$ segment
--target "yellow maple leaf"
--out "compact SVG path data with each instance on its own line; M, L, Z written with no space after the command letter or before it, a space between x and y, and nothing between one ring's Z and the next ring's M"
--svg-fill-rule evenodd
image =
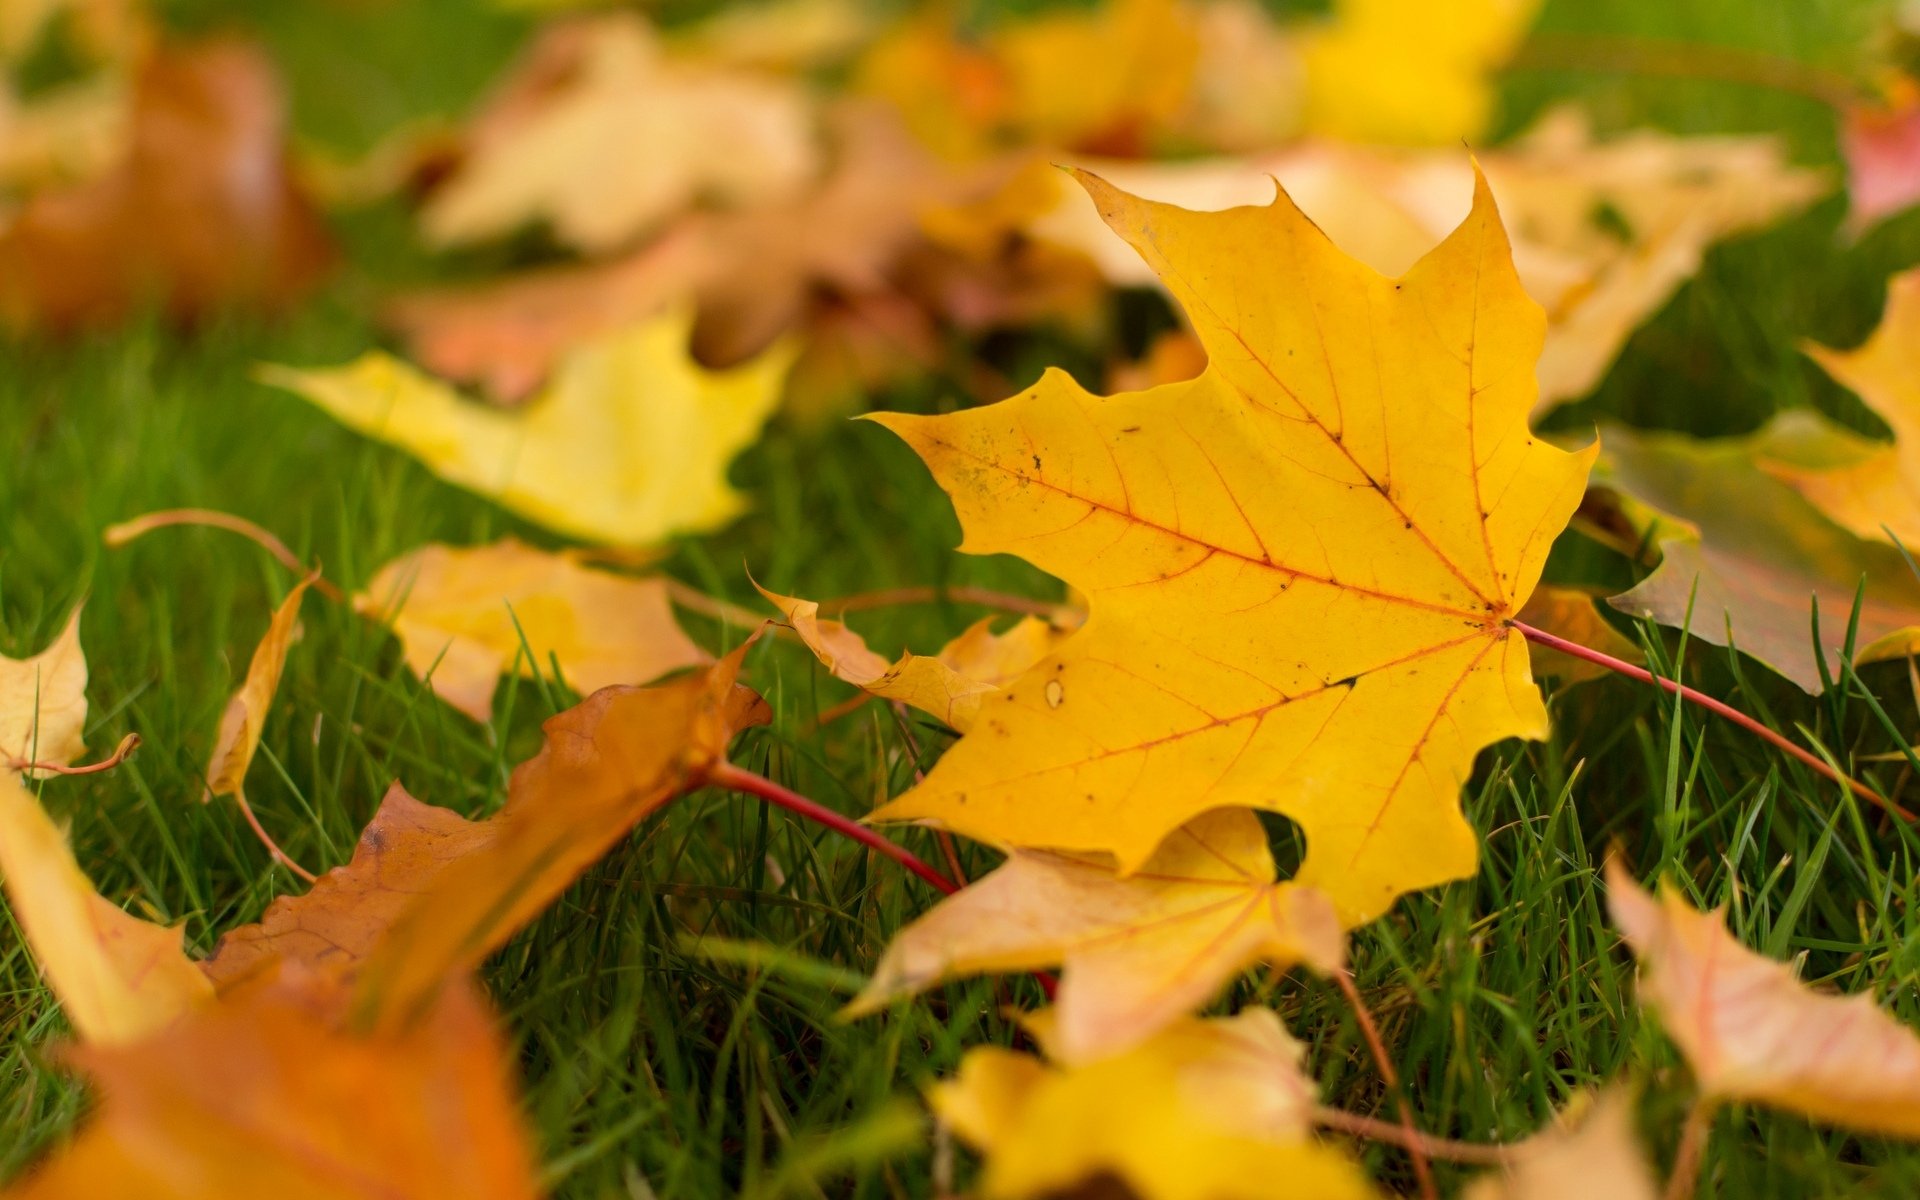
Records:
M616 545L649 545L677 533L712 529L736 516L745 502L724 478L727 464L756 437L777 402L792 349L784 344L733 370L706 371L687 352L690 316L677 313L645 322L566 356L546 389L523 408L508 413L463 399L454 389L383 353L373 352L342 368L317 370L265 367L262 379L298 393L350 427L412 452L440 477L496 500L514 512L564 534Z
M89 672L80 640L80 608L76 608L55 640L41 653L17 661L0 654L0 761L68 765L85 750L83 736L87 710L85 691ZM36 771L29 773L38 778L49 772Z
M479 722L489 721L498 676L511 669L529 678L557 661L567 683L583 696L613 684L644 684L676 669L706 662L709 658L676 623L664 579L634 579L585 566L572 555L545 552L508 537L485 547L462 548L436 544L410 551L382 567L353 602L356 611L389 623L401 641L406 662L443 700Z
M165 928L129 914L99 895L75 860L65 837L15 772L0 770L0 864L12 913L72 1028L87 1042L106 1045L138 1041L213 997L213 986L183 951L179 928Z
M1065 966L1052 1015L1051 1052L1058 1061L1080 1062L1129 1049L1207 1003L1232 978L1256 960L1283 967L1302 961L1324 972L1343 968L1345 939L1330 901L1314 889L1276 880L1267 834L1253 813L1222 809L1182 826L1135 875L1120 877L1102 857L1014 849L1006 863L898 932L865 990L848 1007L846 1016L864 1016L896 998L962 975Z
M1479 137L1492 116L1494 97L1491 74L1520 45L1539 7L1540 0L1456 0L1444 5L1421 0L1336 0L1332 23L1304 38L1301 52L1306 74L1305 123L1310 131L1352 141L1403 144L1436 144Z
M1854 1128L1913 1138L1920 1137L1920 1038L1864 995L1822 995L1802 984L1788 966L1747 949L1728 932L1718 912L1700 913L1669 887L1657 899L1639 887L1615 861L1608 866L1608 909L1640 961L1639 1000L1655 1013L1692 1068L1702 1092L1711 1099L1764 1103Z
M1920 270L1910 270L1889 279L1887 304L1879 327L1864 344L1848 352L1810 344L1805 349L1834 379L1857 393L1890 428L1895 439L1892 446L1876 445L1851 462L1816 470L1781 466L1775 470L1829 517L1863 538L1898 542L1909 547L1920 545Z
M1081 172L1107 221L1147 259L1186 309L1211 360L1199 378L1138 393L1094 398L1057 371L1008 402L945 416L877 416L918 451L955 503L970 553L1014 552L1088 595L1090 620L1061 650L985 705L974 727L917 787L875 813L882 820L933 820L982 841L1112 852L1124 872L1138 868L1169 831L1215 806L1270 807L1301 824L1309 846L1300 878L1327 891L1348 923L1379 915L1400 893L1471 874L1477 848L1457 796L1479 749L1506 736L1544 736L1547 716L1530 675L1525 641L1507 625L1532 592L1550 545L1581 498L1593 451L1572 455L1532 438L1526 424L1545 321L1516 279L1504 231L1483 178L1467 221L1400 280L1384 278L1341 252L1282 194L1269 206L1203 214L1139 200Z
M1141 1200L1268 1200L1284 1180L1285 1194L1325 1200L1357 1200L1375 1195L1358 1166L1311 1136L1309 1124L1315 1088L1300 1069L1302 1050L1271 1011L1253 1008L1228 1019L1186 1019L1132 1050L1088 1064L1063 1068L999 1047L978 1047L966 1053L957 1078L937 1085L928 1094L933 1109L959 1136L988 1156L981 1191L992 1199L1054 1194L1103 1174L1116 1175ZM1043 1047L1051 1041L1050 1013L1029 1020Z
M207 769L208 785L204 800L231 794L244 798L244 780L256 751L297 629L300 602L317 575L311 575L297 583L279 605L252 656L243 683L228 700Z
M975 623L932 656L907 653L892 662L869 648L865 640L839 620L820 618L818 603L773 592L755 583L762 595L780 611L799 638L834 676L881 698L901 701L963 731L971 725L982 699L1030 668L1054 648L1063 633L1054 626L1029 615L1001 634L991 632L992 617Z

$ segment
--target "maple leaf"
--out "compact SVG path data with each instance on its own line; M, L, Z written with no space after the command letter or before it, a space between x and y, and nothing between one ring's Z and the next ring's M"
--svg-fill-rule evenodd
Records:
M64 1148L4 1193L8 1200L125 1196L156 1200L239 1200L262 1196L306 1200L375 1195L403 1200L529 1200L537 1194L531 1150L511 1085L507 1049L471 984L448 988L424 1018L400 1033L365 1036L340 1029L313 1009L311 989L296 970L193 1012L154 1037L121 1046L88 1046L65 1052L63 1059L91 1079L101 1098L87 1126Z
M1472 1182L1461 1200L1656 1200L1660 1193L1636 1133L1631 1094L1624 1088L1614 1087L1601 1094L1572 1128L1552 1127L1509 1149L1510 1162L1499 1171Z
M1548 332L1537 369L1541 408L1586 394L1599 383L1636 327L1697 270L1707 247L1721 238L1768 224L1824 192L1829 184L1821 173L1791 166L1779 140L1762 137L1676 137L1643 129L1597 140L1578 109L1554 109L1522 137L1480 159L1514 236L1514 263L1529 294L1548 311ZM1241 158L1161 163L1081 162L1084 167L1139 195L1199 210L1263 202L1277 177L1299 205L1338 243L1379 271L1401 274L1462 218L1471 189L1470 169L1456 152L1391 153L1326 142L1306 142L1284 151ZM1026 232L1085 254L1118 286L1156 286L1159 278L1110 231L1081 190L1055 184L1046 202L1031 202Z
M736 516L744 502L723 477L732 457L755 438L776 404L791 351L781 346L736 369L718 372L702 370L687 357L688 316L669 313L577 350L566 358L548 388L520 411L502 412L472 403L442 383L383 353L373 352L342 368L315 370L270 367L261 372L262 380L298 393L350 427L414 453L440 477L489 497L518 514L565 534L621 546L647 546L677 533L712 529Z
M285 159L283 101L270 65L257 47L229 39L160 52L141 69L132 103L130 148L123 160L103 176L31 197L0 234L0 319L17 328L71 328L117 321L157 300L176 318L189 319L226 305L282 306L304 294L331 261L331 247L321 222L290 176Z
M1584 590L1542 583L1517 615L1520 622L1629 663L1640 664L1645 660L1640 647L1617 631L1599 612L1595 596ZM1589 660L1533 642L1529 646L1535 676L1555 676L1569 683L1588 682L1608 676L1611 670Z
M818 617L818 603L772 592L755 583L762 596L775 606L804 644L834 676L881 698L901 701L963 731L971 725L983 699L1023 673L1053 650L1063 631L1037 617L1027 616L1000 635L991 632L992 617L975 623L931 657L907 653L892 662L871 650L863 639L840 621Z
M1904 75L1891 80L1880 103L1856 105L1841 113L1840 151L1847 169L1850 204L1847 226L1857 235L1888 217L1920 204L1920 81Z
M212 997L213 989L183 951L180 929L162 927L131 915L99 895L74 858L66 839L14 771L0 771L0 864L12 913L71 1026L86 1042L105 1045L136 1041L162 1028Z
M897 998L970 973L1024 971L1060 964L1066 968L1051 1013L1050 1052L1057 1061L1079 1063L1130 1049L1205 1005L1224 985L1255 961L1283 968L1302 961L1324 973L1344 967L1344 935L1330 901L1313 888L1277 881L1266 832L1252 812L1223 809L1195 819L1175 832L1135 874L1120 877L1101 857L1015 849L1005 864L920 917L895 936L866 989L847 1007L847 1017L869 1014Z
M1192 319L1211 361L1195 381L1097 399L1056 371L1011 401L946 416L876 416L920 453L956 505L968 553L1014 552L1089 596L1088 625L993 701L921 784L875 813L876 820L932 820L983 841L1114 853L1123 873L1138 869L1166 833L1211 807L1267 807L1295 819L1309 843L1300 879L1326 890L1348 923L1378 916L1398 894L1472 873L1477 848L1457 796L1479 749L1506 736L1543 736L1547 716L1530 676L1524 640L1506 624L1530 595L1551 542L1580 499L1592 453L1572 455L1533 439L1525 426L1544 321L1515 278L1504 232L1483 179L1465 223L1402 279L1385 279L1342 253L1281 193L1269 207L1203 214L1139 200L1080 173L1103 213L1158 271Z
M356 1021L380 1027L398 1026L416 1017L449 977L471 968L533 918L638 822L676 796L703 785L737 731L770 719L763 700L735 680L751 640L706 669L651 687L609 687L544 723L542 750L512 772L506 806L480 829L426 825L421 874L406 885L412 900L395 915L387 892L375 887L370 908L362 886L336 886L300 908L340 909L386 922L359 967L353 1009ZM436 845L451 836L460 852L448 857ZM316 918L301 914L298 923L310 927Z
M1335 0L1330 24L1307 35L1301 48L1306 77L1303 122L1310 131L1350 141L1398 144L1438 144L1478 138L1492 116L1494 98L1492 73L1521 44L1540 7L1540 0L1466 0L1440 8L1419 0Z
M496 237L543 217L561 241L587 251L606 251L627 242L707 196L737 207L786 196L800 189L819 170L811 108L801 87L772 77L676 62L666 54L648 24L636 14L616 14L561 24L545 32L473 121L463 161L430 197L420 216L427 239L442 246Z
M352 602L356 611L390 624L402 643L406 664L446 702L482 724L490 720L497 678L508 670L533 678L556 660L567 684L584 696L610 685L647 683L674 670L707 662L710 657L690 640L676 622L664 579L633 579L585 566L573 555L547 553L508 537L485 547L461 548L435 544L410 551L382 567Z
M1301 1070L1302 1050L1268 1009L1250 1009L1228 1019L1187 1018L1128 1052L1080 1066L1050 1066L1030 1056L991 1046L968 1050L957 1077L931 1088L928 1101L945 1124L988 1157L980 1189L990 1198L1048 1195L1111 1174L1143 1200L1266 1200L1282 1179L1289 1194L1333 1200L1374 1196L1361 1170L1338 1152L1313 1140L1309 1126L1315 1088ZM1044 1047L1053 1039L1047 1013L1028 1020Z
M1908 270L1889 279L1886 306L1880 325L1867 342L1848 352L1810 344L1805 349L1836 381L1856 392L1889 427L1895 440L1892 446L1877 445L1853 461L1821 469L1799 469L1782 463L1776 471L1822 512L1860 537L1920 546L1920 270Z
M56 638L39 654L18 660L0 655L0 758L11 762L68 765L83 753L88 669L80 639L80 610L77 606ZM43 777L51 772L36 770L29 773L31 777Z
M1622 498L1626 525L1659 545L1662 562L1650 576L1608 602L1625 613L1679 628L1714 645L1732 645L1814 694L1838 677L1857 589L1865 587L1854 657L1855 664L1905 655L1920 645L1920 585L1897 548L1856 538L1828 520L1794 490L1756 466L1779 435L1701 442L1678 435L1644 435L1609 427L1603 433L1606 450L1594 484ZM1813 603L1818 602L1824 674L1810 634Z
M1682 1051L1705 1097L1761 1103L1854 1128L1907 1137L1920 1137L1920 1038L1864 995L1844 996L1818 994L1797 980L1788 966L1748 950L1727 932L1719 912L1699 913L1669 886L1657 900L1637 885L1616 862L1608 863L1608 906L1640 963L1639 997Z
M244 780L257 748L297 630L300 602L318 574L300 580L280 603L253 654L244 681L227 702L208 767L205 800L231 794L244 798Z

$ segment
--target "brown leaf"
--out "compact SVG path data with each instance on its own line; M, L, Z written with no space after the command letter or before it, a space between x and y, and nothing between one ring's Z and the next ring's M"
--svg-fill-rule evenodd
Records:
M278 307L293 301L315 282L332 257L327 234L288 172L284 144L284 101L270 65L258 48L239 40L218 40L159 52L141 71L133 102L132 146L124 161L96 180L32 197L0 235L0 319L13 327L65 329L116 322L145 304L158 302L172 318L186 320L228 305Z
M338 1029L311 1006L311 988L295 972L200 1009L154 1037L125 1046L80 1048L65 1055L99 1090L100 1102L91 1123L64 1149L5 1195L11 1200L87 1197L139 1197L143 1200L329 1200L374 1196L403 1200L525 1200L537 1194L531 1149L513 1096L505 1047L483 1002L469 985L448 988L422 1019L400 1034L361 1036Z
M546 722L542 750L512 773L507 803L489 823L495 835L452 863L419 893L372 949L358 980L354 1007L357 1020L385 1028L416 1018L446 980L472 967L534 917L643 818L681 793L701 786L738 730L769 720L769 710L754 692L735 682L748 642L711 667L654 687L609 687Z

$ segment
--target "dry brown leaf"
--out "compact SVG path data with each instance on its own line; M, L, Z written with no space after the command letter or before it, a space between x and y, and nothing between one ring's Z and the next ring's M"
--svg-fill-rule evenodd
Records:
M401 1033L363 1036L339 1029L313 1006L313 988L294 971L194 1012L156 1036L124 1046L79 1048L64 1055L97 1089L101 1099L87 1126L51 1159L4 1193L8 1200L139 1196L140 1200L332 1200L375 1196L399 1200L530 1200L537 1195L531 1148L513 1094L507 1050L486 1007L470 983L447 988L422 1019Z
M118 321L147 303L158 303L172 317L186 320L228 305L278 307L299 297L315 282L332 257L326 231L288 173L284 145L284 102L272 68L262 53L248 42L220 40L159 52L139 73L132 105L131 147L123 162L95 180L33 196L0 232L0 318L13 327L66 329Z
M461 548L435 544L416 549L383 566L352 603L358 612L390 624L402 643L406 664L449 704L482 724L490 720L497 678L510 670L528 678L548 672L556 660L567 684L583 696L615 684L645 684L673 670L708 662L709 656L689 639L677 623L663 578L637 579L585 566L574 555L548 553L510 538L483 547Z
M445 980L473 967L539 912L643 818L684 791L701 786L737 731L770 718L759 696L735 682L748 642L708 668L653 687L608 687L545 723L542 750L512 773L507 804L489 823L494 837L452 862L415 898L377 941L356 982L355 1019L384 1028L406 1023L428 1005Z
M1719 912L1697 912L1671 887L1657 899L1640 888L1615 860L1607 870L1609 910L1640 962L1639 997L1682 1051L1703 1093L1713 1099L1762 1103L1854 1128L1909 1138L1920 1137L1920 1038L1864 995L1842 996L1817 993L1799 981L1788 966L1751 951L1729 935Z
M948 899L897 933L866 989L849 1005L847 1016L867 1015L896 999L960 976L1064 966L1049 1038L1050 1053L1058 1062L1077 1063L1124 1052L1175 1024L1210 1001L1229 981L1256 961L1283 968L1301 961L1324 973L1344 968L1345 936L1331 902L1316 889L1277 881L1266 832L1252 812L1220 809L1178 829L1136 873L1120 877L1109 858L1015 849L1002 867Z
M793 196L815 176L819 166L811 102L799 85L773 77L674 60L638 14L622 13L565 22L545 32L470 126L466 155L428 199L420 217L427 239L442 247L497 237L538 220L546 220L559 240L586 251L605 252L628 242L707 197L734 208Z
M228 794L244 797L244 780L254 756L284 668L286 657L297 632L300 601L317 576L317 572L298 582L279 605L252 656L246 676L240 688L230 698L224 710L215 745L206 771L208 783L205 801Z
M11 762L69 765L85 751L83 736L87 712L86 690L88 669L80 639L80 609L76 607L58 636L42 652L19 661L0 655L0 768ZM33 771L31 777L45 777L49 772Z
M13 771L0 770L0 863L13 916L73 1030L87 1043L105 1045L139 1041L212 998L212 988L183 951L179 928L165 928L131 915L100 896L75 860L65 837Z

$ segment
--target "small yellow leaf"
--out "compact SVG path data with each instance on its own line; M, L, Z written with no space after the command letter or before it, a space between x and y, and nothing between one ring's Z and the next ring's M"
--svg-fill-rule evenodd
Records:
M1052 1066L999 1047L976 1047L963 1058L958 1078L934 1086L928 1097L937 1114L987 1158L982 1192L995 1200L1051 1194L1105 1174L1116 1175L1140 1200L1269 1200L1278 1193L1324 1200L1358 1200L1376 1195L1361 1170L1338 1151L1315 1140L1308 1127L1316 1089L1301 1069L1302 1050L1270 1010L1253 1009L1228 1019L1186 1019L1129 1052L1077 1067ZM1043 1045L1050 1041L1044 1013L1035 1030Z
M730 460L756 437L778 400L792 350L781 345L740 367L725 371L704 371L688 355L689 318L683 314L656 318L574 352L563 360L548 387L523 408L507 413L463 399L454 389L378 351L346 366L329 370L264 369L262 379L300 394L351 428L407 450L442 478L496 500L518 514L564 534L621 546L651 545L677 533L710 530L735 517L744 503L724 477Z
M85 750L83 735L87 711L85 692L89 672L80 640L80 608L74 610L61 632L43 652L19 661L0 655L0 759L15 762L36 762L54 765L69 765ZM47 772L31 772L32 777L43 777Z
M1331 25L1308 35L1301 49L1306 71L1305 123L1309 131L1355 142L1429 145L1478 138L1490 121L1495 97L1491 75L1522 41L1540 5L1540 0L1456 0L1442 5L1423 0L1336 0Z
M1112 853L1122 873L1139 869L1166 834L1210 808L1272 808L1298 822L1308 842L1300 879L1325 891L1349 925L1377 917L1402 893L1471 874L1478 851L1457 799L1479 749L1508 736L1542 737L1547 721L1521 636L1507 625L1534 589L1548 549L1581 498L1592 453L1568 454L1529 435L1543 316L1518 285L1503 227L1483 179L1467 221L1399 280L1385 278L1338 250L1282 192L1270 206L1204 214L1140 200L1083 173L1080 178L1111 225L1148 261L1187 311L1210 359L1199 378L1138 393L1092 397L1058 371L1007 402L939 416L878 416L919 453L955 504L970 554L1015 553L1088 595L1088 623L1025 676L984 702L978 721L917 786L875 813L876 820L925 820L997 844Z
M1462 1200L1656 1200L1660 1192L1635 1130L1631 1094L1616 1086L1603 1093L1572 1129L1552 1127L1511 1148L1512 1161L1500 1170L1476 1180L1465 1192Z
M1838 382L1856 392L1893 431L1894 445L1877 447L1856 462L1823 470L1805 470L1782 467L1776 471L1829 517L1863 538L1897 542L1911 548L1920 546L1920 270L1909 270L1889 280L1887 304L1879 327L1863 345L1845 352L1810 344L1805 349Z
M664 580L632 578L586 567L571 555L547 553L508 537L487 547L461 548L435 544L416 549L385 565L353 603L357 612L388 622L402 642L406 662L446 702L482 724L490 719L497 678L509 669L531 678L557 660L567 683L583 696L613 684L645 684L671 671L710 660L677 625Z
M1700 913L1669 887L1657 899L1643 891L1615 861L1608 868L1609 911L1640 961L1639 1001L1656 1014L1689 1063L1703 1093L1716 1099L1762 1103L1853 1128L1911 1138L1920 1137L1920 1038L1864 995L1840 996L1817 993L1799 981L1787 966L1747 949L1729 934L1718 912Z
M1330 901L1312 888L1276 881L1266 833L1256 816L1244 810L1223 810L1202 816L1177 830L1134 876L1116 876L1111 862L1090 856L1014 850L1007 863L898 932L865 991L849 1005L847 1016L864 1015L896 998L962 975L1065 966L1052 1014L1051 1052L1057 1061L1077 1063L1128 1050L1210 1001L1228 981L1255 961L1283 967L1302 961L1325 973L1344 963L1344 935Z
M963 731L969 728L979 709L981 698L1028 669L1053 649L1060 633L1039 618L1027 617L1000 636L991 632L991 618L975 623L933 657L908 653L892 663L869 648L864 640L839 620L819 618L817 602L781 595L755 584L762 595L780 611L799 638L834 676L881 698L901 701Z
M184 954L179 928L164 928L132 916L101 897L75 861L69 845L40 804L12 771L0 771L0 863L12 912L74 1031L87 1043L107 1045L138 1041L212 998L213 986Z
M317 575L311 575L297 583L276 610L251 659L245 680L227 703L207 770L208 787L203 799L244 794L244 780L255 753L297 629L300 602Z

